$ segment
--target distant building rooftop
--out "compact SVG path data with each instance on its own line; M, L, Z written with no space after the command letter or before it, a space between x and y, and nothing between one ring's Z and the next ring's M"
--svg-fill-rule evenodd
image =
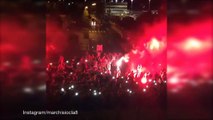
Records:
M111 16L124 16L128 14L129 14L128 5L128 3L126 2L122 2L124 3L107 3L105 7L105 14Z

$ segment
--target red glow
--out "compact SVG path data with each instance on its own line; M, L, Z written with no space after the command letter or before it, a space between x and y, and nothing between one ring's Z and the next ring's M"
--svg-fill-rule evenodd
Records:
M197 53L204 52L210 48L211 48L211 44L208 43L208 42L200 40L196 38L188 38L182 42L179 47L179 49L186 53L187 55L187 53L191 54L192 52L196 54Z
M150 46L149 47L152 51L154 49L159 50L160 46L160 42L158 41L156 41L158 40L154 38L150 41Z
M61 28L61 27L56 24L58 23L54 21L49 18L47 18L46 25L46 55L48 60L51 56L51 54L55 54L59 55L63 54L63 53L67 48L69 45L68 40L68 36L66 31Z
M160 41L155 38L153 38L149 41L151 42L148 42L148 48L147 48L149 51L150 52L153 54L154 53L158 53L162 51L165 47L165 45L164 41Z
M204 19L206 20L193 21L189 24L177 24L172 26L172 31L174 32L169 32L169 34L168 38L170 42L168 48L169 46L168 57L168 74L167 72L168 79L168 85L169 91L171 87L172 88L172 90L179 91L181 87L177 89L175 88L182 85L187 84L196 85L200 82L198 81L206 82L211 80L212 76L212 50L213 49L212 42L212 20L210 19ZM174 86L173 85L177 86L173 89Z
M168 63L170 67L171 68L172 68L174 72L178 72L179 73L181 72L186 73L189 75L194 75L198 73L199 74L204 75L204 73L209 73L209 75L211 75L210 71L212 70L212 42L211 35L213 34L209 34L212 32L211 26L211 22L208 20L203 21L195 22L187 26L183 25L182 27L181 25L175 26L176 31L169 35L169 39L172 41L169 46L170 51L168 53ZM193 68L189 63L193 62Z
M37 65L43 62L40 57L44 55L43 51L45 48L45 41L43 38L44 34L43 34L42 30L45 30L41 26L45 24L39 22L42 20L37 16L34 16L30 14L20 14L9 16L11 15L2 14L1 19L1 36L0 51L1 61L0 69L4 69L6 70L9 68L14 68L13 72L8 72L8 74L14 74L14 72L19 71L23 71L19 73L21 74L25 74L32 71L34 66L31 64L34 64L35 59L38 59L42 61L42 62L35 62ZM16 78L12 80L16 81Z
M145 30L145 32L144 33L138 32L140 33L132 33L135 35L135 39L136 39L133 44L134 48L128 53L127 52L129 59L129 68L131 71L136 70L138 65L142 65L143 67L143 71L149 71L153 73L158 72L162 69L165 68L166 68L166 45L167 27L167 23L165 19L162 20L157 22L151 25L142 25L140 29L142 29L141 31ZM158 65L161 64L161 66Z

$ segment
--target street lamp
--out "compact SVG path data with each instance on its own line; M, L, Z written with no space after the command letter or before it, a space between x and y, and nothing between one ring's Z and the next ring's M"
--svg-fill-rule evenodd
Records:
M133 1L135 0L131 0L131 9L133 9Z
M150 10L150 4L151 0L149 0L149 12Z
M92 6L96 6L96 3L92 3Z
M88 7L89 6L85 6L84 8L84 12L83 12L85 17L89 16Z

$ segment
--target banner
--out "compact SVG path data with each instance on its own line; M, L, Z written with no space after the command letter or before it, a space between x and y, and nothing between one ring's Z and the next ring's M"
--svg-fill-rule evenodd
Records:
M103 45L97 45L96 47L96 51L99 52L103 52Z

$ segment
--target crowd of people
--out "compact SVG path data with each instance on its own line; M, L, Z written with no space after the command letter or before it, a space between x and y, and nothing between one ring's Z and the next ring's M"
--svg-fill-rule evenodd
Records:
M105 53L96 55L94 54L88 54L83 57L77 58L73 58L69 60L65 60L64 56L60 56L58 63L48 63L47 68L48 77L47 86L47 90L48 94L55 96L56 95L60 95L69 94L72 96L87 96L94 95L92 96L109 95L114 95L118 96L126 94L132 94L145 93L149 91L157 90L157 91L161 89L166 87L166 73L165 69L163 69L157 73L151 73L148 71L142 71L142 66L138 65L136 70L128 70L128 60L124 60L121 53ZM122 57L123 61L121 61ZM121 63L122 62L122 66Z

